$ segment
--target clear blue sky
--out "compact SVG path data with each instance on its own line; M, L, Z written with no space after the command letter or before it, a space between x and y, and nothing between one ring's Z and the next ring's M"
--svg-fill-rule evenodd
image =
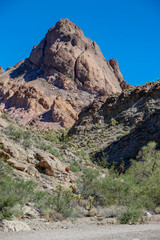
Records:
M13 66L19 61L29 56L33 46L39 44L40 40L44 37L50 27L54 26L59 19L64 18L68 18L79 26L83 31L86 36L96 41L107 60L114 58L118 60L121 71L125 80L130 84L137 85L160 78L160 0L99 0L95 1L83 0L78 1L74 0L44 0L0 0L0 65L5 69L9 66Z

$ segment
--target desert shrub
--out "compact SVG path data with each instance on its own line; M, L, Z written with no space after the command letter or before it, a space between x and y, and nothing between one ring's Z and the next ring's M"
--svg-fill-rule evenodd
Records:
M142 209L152 210L159 205L160 199L159 185L160 183L160 150L156 150L156 142L150 142L140 150L135 161L132 160L132 164L131 166L121 178L124 184L124 189L121 189L121 194L122 198L119 200L119 204L126 206L126 212L123 212L120 216L120 221L123 223L128 223L130 222L135 223L142 215Z
M115 176L117 175L107 175L103 177L100 177L99 172L90 168L88 168L84 170L84 171L81 175L78 182L78 186L81 194L84 198L88 198L89 196L93 196L94 198L94 204L96 205L100 204L101 205L109 206L113 204L117 204L120 197L121 194L122 196L123 183L121 183Z
M15 211L14 207L18 204L22 207L26 202L30 200L33 194L33 192L36 186L37 185L30 181L19 180L21 179L16 179L12 176L12 172L11 170L5 162L1 159L0 160L0 219L5 219L3 218L9 219L13 217L13 215L19 214Z
M156 150L156 143L154 142L149 142L146 147L145 145L138 154L137 157L136 161L132 161L132 165L128 171L126 176L129 175L133 177L135 181L139 188L142 192L141 196L145 196L147 198L145 199L150 199L155 205L159 204L160 200L160 193L158 189L159 189L160 179L160 150Z
M56 157L60 157L60 155L56 149L53 149L55 148L51 145L47 145L47 146L46 150Z
M118 124L118 122L113 118L111 118L110 125L113 126L117 126Z
M120 175L116 173L113 169L107 170L110 172L103 177L100 177L96 171L87 167L80 177L79 183L78 187L81 194L85 199L89 196L94 196L94 204L98 204L107 206L114 205L118 207L122 207L126 211L121 211L119 215L119 219L121 223L136 223L141 217L144 209L149 210L154 210L155 207L159 205L160 201L160 193L159 189L160 181L160 150L156 150L156 145L153 141L144 146L139 152L136 159L131 161L131 166L125 173Z
M73 194L71 189L62 189L62 187L58 187L56 191L51 193L40 191L36 191L36 184L31 181L25 181L22 179L15 178L12 172L11 167L9 167L7 163L4 162L4 160L0 159L0 219L11 219L13 216L17 216L21 214L21 210L25 203L29 202L33 202L37 208L38 208L44 216L47 211L51 219L55 211L61 214L64 218L71 217L69 218L75 217L75 208L72 207L72 202L74 198ZM18 212L16 206L18 206L19 211Z
M3 119L7 119L8 120L9 119L9 115L8 112L4 112L6 113L2 113L1 116Z
M86 159L87 155L86 151L82 149L78 149L80 150L77 150L74 152L76 156L78 156L84 159Z
M22 137L22 129L18 128L17 128L13 125L12 124L10 125L9 126L5 128L5 133L12 139L16 141L21 141Z
M81 194L84 198L88 198L90 196L94 196L94 199L97 200L99 185L98 177L99 175L98 171L94 170L91 168L86 168L83 172L78 180L78 187Z
M71 171L76 172L80 172L81 170L81 165L76 161L72 163L72 165L71 163L69 167Z
M70 189L64 189L60 186L59 185L56 191L51 193L43 192L37 192L35 197L33 201L36 202L37 207L39 208L43 216L44 215L47 213L49 215L49 219L52 219L55 212L55 211L59 213L64 217L62 218L71 218L75 217L75 208L72 207L72 202L74 198L74 197Z
M132 205L126 208L127 209L119 212L118 221L119 219L120 223L125 224L133 224L137 223L137 222L140 218L142 215L142 209L136 206L136 204L132 204Z
M64 143L68 141L68 136L67 134L68 130L66 129L61 129L59 130L44 130L40 131L40 129L38 132L45 140L58 143L63 143L64 141Z
M30 147L32 144L31 140L33 133L32 135L31 131L27 130L23 130L23 129L19 127L14 127L16 126L12 124L10 125L9 126L5 128L4 133L10 137L12 139L16 141L21 143L25 148Z
M59 134L56 134L56 132L52 130L43 130L41 131L40 132L40 133L45 140L53 142L52 141L58 140L57 139L57 135Z

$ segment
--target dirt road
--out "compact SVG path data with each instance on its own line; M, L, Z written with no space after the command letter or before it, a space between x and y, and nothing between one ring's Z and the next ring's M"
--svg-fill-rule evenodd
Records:
M16 232L1 233L0 236L0 240L160 240L160 224L147 224L145 225L123 225L101 226L82 226L63 229L65 228L58 228L47 230L40 230L21 232L16 233Z

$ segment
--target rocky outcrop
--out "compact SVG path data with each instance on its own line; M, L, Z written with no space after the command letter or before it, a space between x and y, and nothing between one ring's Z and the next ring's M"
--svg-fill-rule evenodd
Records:
M159 149L159 144L160 130L159 126L160 124L159 120L160 110L160 101L159 97L160 93L160 81L155 82L125 90L123 93L97 99L88 107L87 107L79 114L79 118L69 132L69 134L79 134L87 137L88 143L93 142L97 149L93 157L99 161L103 161L104 166L108 166L108 164L120 165L123 160L125 163L125 167L129 167L130 161L128 160L135 158L140 149L150 141L155 141ZM95 150L91 148L91 153Z
M74 81L74 79L69 79L71 78L67 77L64 75L60 73L59 72L57 80L55 84L56 86L61 88L65 90L68 90L72 92L76 92L77 91L77 87Z
M72 126L78 118L77 114L70 104L66 103L59 95L54 101L52 107L52 115L53 121L59 122L60 123L62 127L64 127L68 128Z
M89 105L98 96L107 96L113 93L120 92L124 89L128 88L129 85L124 81L119 69L118 62L114 59L107 61L104 57L95 41L91 41L90 39L85 37L81 29L68 19L62 19L57 22L55 26L49 29L46 35L39 45L34 46L29 58L21 61L14 66L8 68L5 72L0 68L0 109L7 109L8 113L14 118L18 119L23 124L29 124L36 128L50 128L55 129L63 127L69 127L73 125L78 115L85 106ZM54 104L52 105L53 102L59 95L64 101L61 107ZM72 106L66 105L66 102ZM55 114L56 110L59 112Z
M21 177L25 180L31 180L38 184L41 189L55 189L58 184L61 184L66 187L69 187L71 184L70 179L74 180L76 178L75 174L71 171L68 172L65 170L68 165L77 160L76 156L66 151L65 156L66 154L66 162L61 161L60 150L55 146L51 146L51 143L44 140L43 141L44 146L52 147L52 155L49 151L45 151L41 149L41 144L39 148L35 141L40 141L40 138L36 135L30 130L24 131L17 124L13 123L10 126L11 122L2 118L0 112L0 120L3 124L3 126L0 125L1 136L0 139L0 161L6 160L4 161L9 164L12 168L15 176ZM26 140L31 143L29 145L25 145L25 148L22 142ZM16 141L13 135L18 137ZM27 136L31 135L28 141ZM24 139L21 141L22 134ZM11 134L12 130L14 132ZM3 123L6 122L6 124ZM58 154L59 158L57 156Z
M54 170L54 166L53 159L52 161L50 157L45 154L40 152L37 152L36 156L39 161L36 165L36 168L37 166L40 170L41 168L41 171L50 176L55 176Z
M123 80L122 74L120 73L117 61L113 59L109 61L106 61L97 44L84 36L84 35L80 28L68 19L61 19L56 23L55 27L51 27L45 37L38 46L35 46L32 51L29 59L32 63L44 70L46 74L50 74L55 69L64 74L67 74L70 78L77 79L80 81L84 89L91 92L94 92L101 89L105 89L109 94L113 92L121 92L121 88L120 84Z

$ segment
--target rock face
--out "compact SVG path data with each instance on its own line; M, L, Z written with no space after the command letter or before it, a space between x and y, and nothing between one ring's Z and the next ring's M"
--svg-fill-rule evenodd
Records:
M63 127L71 127L78 118L77 114L70 104L67 103L63 100L62 100L60 96L55 99L53 104L52 107L52 117L54 121L58 121L61 125Z
M120 165L123 160L125 163L125 167L129 167L129 160L134 158L143 146L147 145L148 142L153 141L157 142L157 146L159 149L160 125L160 101L159 97L160 93L160 82L159 81L136 87L125 91L120 94L113 95L108 97L105 96L97 99L88 107L87 107L79 114L79 118L69 132L71 134L78 134L84 136L86 136L88 143L93 142L94 148L90 147L91 154L94 150L95 146L97 147L96 154L94 155L95 159L104 161L106 165L109 164Z
M109 61L106 61L97 44L84 36L84 35L80 28L68 19L62 19L57 22L57 24L49 30L45 37L38 46L35 46L32 51L29 60L34 64L44 70L46 74L49 74L55 69L62 73L67 75L71 78L78 79L82 83L83 89L93 92L101 89L105 89L108 93L117 92L121 92L121 87L120 85L123 80L122 74L120 73L117 61L113 59Z
M77 114L86 106L92 102L98 95L109 95L116 92L120 92L124 89L130 86L124 81L119 69L118 62L114 59L106 61L97 44L84 36L82 30L76 25L68 19L62 19L57 22L55 26L50 29L40 44L34 47L29 58L18 63L14 66L9 68L4 72L0 67L0 107L6 109L14 118L18 118L21 123L26 124L30 124L33 126L43 128L50 128L69 127L74 123L77 118ZM57 101L57 96L61 96L63 103L61 107Z

